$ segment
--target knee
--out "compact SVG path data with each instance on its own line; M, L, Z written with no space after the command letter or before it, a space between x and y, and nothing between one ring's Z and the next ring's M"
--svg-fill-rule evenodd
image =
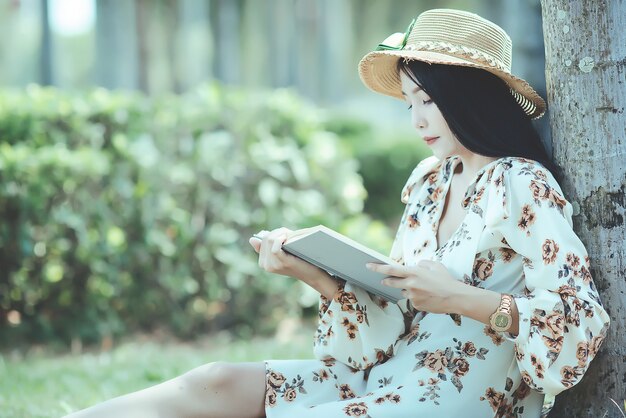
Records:
M196 368L188 372L182 376L186 384L193 388L216 389L223 389L231 387L238 380L236 368L232 364L225 362L212 362Z

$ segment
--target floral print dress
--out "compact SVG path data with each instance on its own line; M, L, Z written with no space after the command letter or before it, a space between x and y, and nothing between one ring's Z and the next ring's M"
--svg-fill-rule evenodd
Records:
M513 295L520 315L518 336L497 332L481 322L455 314L438 314L416 311L406 298L393 305L352 284L343 284L331 300L320 297L319 324L314 341L315 360L266 360L266 391L265 410L268 418L290 417L307 418L371 417L376 418L444 417L540 417L545 393L553 396L578 383L607 333L609 318L601 303L590 272L590 261L584 246L572 229L572 207L548 170L536 161L515 157L500 158L486 165L477 173L462 201L466 214L461 224L447 242L437 246L436 233L454 168L461 161L457 155L439 161L433 156L422 161L412 173L402 192L406 208L391 251L391 258L408 266L416 265L422 258L442 262L459 280L471 285Z

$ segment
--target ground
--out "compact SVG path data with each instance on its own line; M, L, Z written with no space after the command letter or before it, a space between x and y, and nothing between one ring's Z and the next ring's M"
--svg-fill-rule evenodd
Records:
M185 343L167 338L136 336L105 351L100 349L71 354L51 354L45 347L32 348L25 353L16 351L0 353L0 418L37 418L58 417L108 398L156 384L205 363L218 360L229 361L259 361L270 358L312 358L313 330L304 329L274 338L255 338L248 341L235 340L226 333L204 338L191 343Z

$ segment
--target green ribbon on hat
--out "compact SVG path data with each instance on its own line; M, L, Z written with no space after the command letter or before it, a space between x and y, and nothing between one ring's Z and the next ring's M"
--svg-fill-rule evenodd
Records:
M387 45L383 43L378 44L378 45L375 50L376 51L387 50L402 50L405 46L407 42L409 36L416 21L415 17L409 25L404 35L404 37L400 45L399 46L395 46Z

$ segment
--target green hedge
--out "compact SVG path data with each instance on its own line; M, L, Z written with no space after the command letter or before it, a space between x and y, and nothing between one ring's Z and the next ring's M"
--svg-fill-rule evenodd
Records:
M396 228L400 215L404 209L400 199L400 192L409 175L419 161L431 154L430 150L410 127L410 123L407 115L406 128L399 127L393 130L383 127L378 124L374 127L369 121L343 117L335 117L327 122L327 128L333 131L341 138L342 142L351 148L351 154L359 161L359 171L368 194L364 206L364 211L371 216L384 222L392 229Z
M0 345L79 338L87 342L129 331L163 328L185 337L228 327L243 336L272 330L280 319L316 310L317 296L295 280L262 273L247 239L254 231L284 226L296 228L322 223L337 228L383 251L388 250L390 235L388 228L361 215L365 192L348 144L342 144L323 114L285 90L261 94L209 84L185 96L172 96L150 99L137 94L99 90L77 94L36 87L0 93L0 255Z

